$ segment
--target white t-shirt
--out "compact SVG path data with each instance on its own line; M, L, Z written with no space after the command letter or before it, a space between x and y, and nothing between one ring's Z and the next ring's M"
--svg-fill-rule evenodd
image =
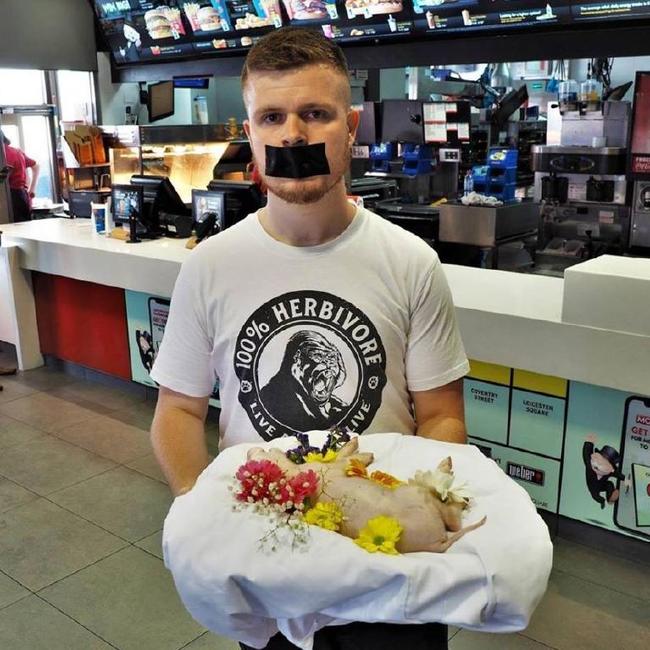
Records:
M359 209L350 225L338 238L319 246L295 247L276 241L263 228L256 213L198 246L183 264L175 285L164 337L150 376L159 384L189 396L202 397L211 394L216 378L220 383L221 413L220 420L221 446L272 439L299 432L340 426L359 433L398 432L414 434L415 425L409 391L421 391L439 387L466 375L469 366L457 328L451 296L437 254L420 239L367 210Z

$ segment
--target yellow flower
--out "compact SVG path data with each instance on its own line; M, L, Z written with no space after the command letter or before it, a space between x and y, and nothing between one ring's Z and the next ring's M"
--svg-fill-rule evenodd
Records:
M337 459L338 453L328 448L324 456L321 452L310 452L306 455L305 460L308 463L318 462L325 463L330 463Z
M353 541L359 546L369 552L381 552L394 555L399 553L395 547L404 529L395 518L384 516L378 516L368 521L365 527L361 530L359 536Z
M369 478L374 482L379 484L390 489L394 489L399 486L405 484L395 477L387 473L377 470L372 473Z
M343 518L343 512L337 504L332 502L327 503L317 502L315 506L306 512L303 519L309 524L318 526L327 530L338 531Z
M358 477L367 479L368 477L366 466L362 462L357 459L352 458L348 462L345 472L346 476L351 477Z

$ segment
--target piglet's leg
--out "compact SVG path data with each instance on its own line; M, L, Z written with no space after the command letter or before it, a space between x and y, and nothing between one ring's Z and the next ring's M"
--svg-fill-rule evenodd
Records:
M459 531L462 526L461 516L462 510L461 504L441 504L439 507L446 529L453 532Z
M484 516L481 520L462 529L448 536L446 540L440 540L431 544L426 550L432 552L445 552L451 545L457 541L467 533L478 528L484 524L486 520Z

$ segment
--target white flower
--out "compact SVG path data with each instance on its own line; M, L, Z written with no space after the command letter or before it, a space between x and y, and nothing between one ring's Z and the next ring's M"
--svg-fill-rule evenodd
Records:
M416 485L432 491L444 502L448 500L454 502L466 504L470 497L466 484L454 485L455 478L453 474L436 469L435 471L417 471L414 477L408 481L410 485Z

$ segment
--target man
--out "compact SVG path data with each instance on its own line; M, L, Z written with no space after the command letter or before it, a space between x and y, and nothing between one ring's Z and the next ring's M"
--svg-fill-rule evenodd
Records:
M401 432L461 443L466 441L460 379L469 368L455 322L452 301L437 255L421 240L347 200L344 179L359 118L351 108L347 65L339 47L316 32L286 27L264 37L251 50L243 67L242 84L248 120L244 123L259 174L268 188L268 206L199 246L183 266L175 287L165 336L151 374L161 387L152 429L152 446L176 496L188 491L209 462L203 426L215 375L220 381L222 410L220 417L221 448L238 443L272 439L295 432L296 413L309 414L356 432ZM316 634L315 650L359 650L403 647L416 650L447 647L445 625L401 626L356 624L324 629ZM278 635L267 646L273 650L295 647ZM287 388L283 397L275 388L279 375Z
M37 162L30 158L19 149L12 146L10 140L2 133L6 165L11 169L8 179L10 190L14 222L30 221L31 217L31 204L39 174L39 166ZM29 174L29 183L27 180Z

